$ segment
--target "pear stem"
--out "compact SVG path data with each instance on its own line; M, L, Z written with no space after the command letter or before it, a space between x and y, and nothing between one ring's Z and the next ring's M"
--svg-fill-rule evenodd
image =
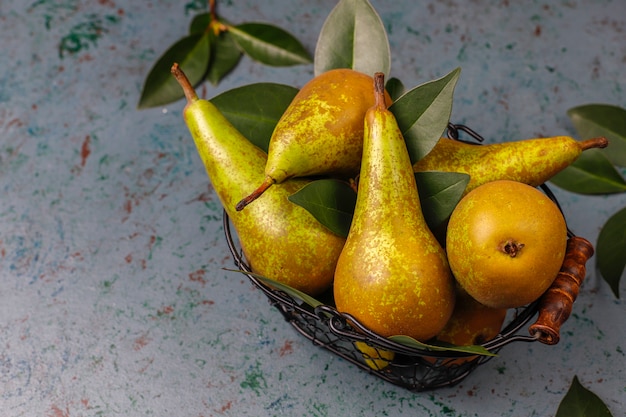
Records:
M268 176L265 179L261 185L249 195L245 197L237 203L236 208L237 212L243 210L247 205L251 203L263 194L269 187L275 183L274 179Z
M605 137L595 137L597 138L593 138L580 142L580 146L583 151L588 149L595 148L605 148L608 146L609 142Z
M374 75L374 86L375 102L375 106L380 109L385 109L387 108L385 100L385 94L384 96L385 91L384 82L384 73L380 72L376 72Z
M178 63L174 63L171 68L171 74L175 77L179 84L182 88L188 103L191 103L198 100L198 96L186 75L185 74L180 67Z

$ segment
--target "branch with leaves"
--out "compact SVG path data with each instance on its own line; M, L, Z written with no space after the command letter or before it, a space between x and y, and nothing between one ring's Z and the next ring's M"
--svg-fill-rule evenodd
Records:
M138 105L140 109L160 106L174 102L184 98L181 90L169 71L173 62L177 62L184 68L188 78L194 86L206 80L216 86L225 75L235 68L243 54L262 64L272 66L289 66L312 63L311 57L302 44L292 35L279 27L265 23L247 22L235 25L218 16L215 0L209 0L209 12L196 15L190 23L188 34L171 45L160 57L149 72L144 84Z

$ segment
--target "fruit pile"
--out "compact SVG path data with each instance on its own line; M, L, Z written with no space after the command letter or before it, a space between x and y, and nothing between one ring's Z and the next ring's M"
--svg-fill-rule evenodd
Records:
M171 70L183 89L188 103L183 114L212 184L237 233L245 258L254 273L313 297L332 290L336 310L349 315L381 337L405 336L421 342L436 340L462 346L480 344L498 335L508 309L524 306L540 298L553 283L565 260L568 231L561 211L553 201L536 188L573 162L586 149L608 145L604 137L580 142L566 136L478 146L443 137L426 156L413 163L394 114L389 110L392 100L386 89L382 72L369 76L350 69L334 69L316 76L299 91L275 127L266 153L246 139L210 101L200 99L176 63ZM306 209L290 201L289 197L318 177L342 178L356 189L356 203L347 236L341 236L328 229ZM468 177L467 185L442 230L432 230L424 219L415 173L432 171L461 173ZM367 352L366 344L356 344L361 351Z

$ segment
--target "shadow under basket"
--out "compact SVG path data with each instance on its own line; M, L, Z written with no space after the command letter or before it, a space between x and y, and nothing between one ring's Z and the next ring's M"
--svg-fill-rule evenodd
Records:
M316 345L324 348L364 370L389 382L415 392L455 385L465 378L478 366L494 357L446 350L426 350L399 343L373 333L351 316L340 312L330 305L321 305L314 308L308 304L294 298L283 291L272 288L251 274L246 274L252 283L266 295L269 301L299 333ZM550 345L558 343L560 327L568 318L582 282L586 274L586 262L594 253L593 247L586 239L570 235L568 239L567 251L561 270L551 287L536 301L524 307L510 310L504 326L495 338L481 345L492 354L496 354L503 346L515 342L539 342ZM229 217L224 213L223 223L226 240L236 266L243 271L252 272L232 237ZM357 343L366 343L369 347L366 354L361 344L361 350L357 349ZM528 327L528 334L521 334L519 330ZM535 317L533 325L525 326Z

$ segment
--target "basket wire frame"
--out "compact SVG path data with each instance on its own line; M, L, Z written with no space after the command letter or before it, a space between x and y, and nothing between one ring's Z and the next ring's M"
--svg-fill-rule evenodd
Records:
M236 267L245 272L251 283L265 294L270 304L277 308L284 318L295 330L314 344L327 350L360 368L388 382L415 392L429 390L458 384L480 365L485 363L495 357L447 350L427 350L411 347L380 336L368 329L352 316L340 312L330 305L321 305L315 308L299 300L295 299L283 291L271 287L255 277L242 252L233 239L229 217L224 210L223 224L226 241ZM534 342L538 340L536 336L520 334L519 331L538 313L538 301L526 306L509 310L506 323L496 337L480 345L495 356L504 346L514 342ZM484 140L481 136L466 126L462 125L449 124L447 133L450 138L459 140L459 132L464 132L480 143ZM374 349L371 358L356 348L355 342L365 343ZM554 195L545 184L540 187L561 209ZM393 359L387 359L383 356L385 351L395 352ZM568 236L574 235L568 228ZM383 364L379 368L372 363Z

